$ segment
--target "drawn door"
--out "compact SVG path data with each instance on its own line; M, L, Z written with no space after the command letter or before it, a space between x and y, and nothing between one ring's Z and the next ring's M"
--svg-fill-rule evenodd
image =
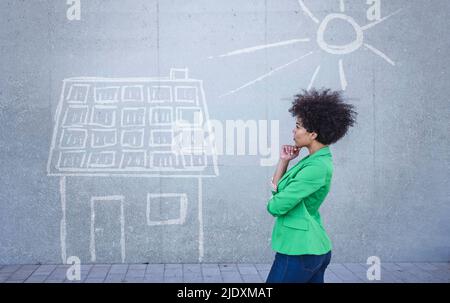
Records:
M91 228L90 232L91 236L90 243L91 261L96 263L125 262L125 256L124 215L124 196L97 196L91 198Z

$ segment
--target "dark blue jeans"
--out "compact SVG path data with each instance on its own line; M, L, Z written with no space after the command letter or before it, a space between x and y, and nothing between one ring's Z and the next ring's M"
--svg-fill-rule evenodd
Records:
M324 283L324 273L331 260L331 251L323 255L286 255L277 252L269 274L265 283Z

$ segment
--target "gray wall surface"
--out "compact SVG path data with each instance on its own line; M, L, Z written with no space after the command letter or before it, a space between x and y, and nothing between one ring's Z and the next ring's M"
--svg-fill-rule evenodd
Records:
M364 0L126 0L81 0L78 12L77 1L2 0L0 4L0 162L0 263L60 263L70 256L78 256L82 262L270 262L273 258L270 239L274 219L265 209L271 194L269 182L275 168L280 145L292 143L291 131L296 121L287 112L294 94L309 87L342 89L359 114L357 123L342 140L331 146L334 168L331 190L320 211L333 244L333 262L365 262L369 256L378 256L383 261L450 261L449 152L449 62L450 36L447 29L450 2L446 0L381 0L380 13ZM175 116L181 103L193 101L203 118L203 122L214 121L216 153L203 159L199 169L177 169L172 159L151 158L149 154L164 147L135 147L139 133L149 140L149 119L164 119L153 109L162 105ZM160 92L151 90L164 84L173 95L158 103L150 103ZM239 141L236 124L247 122L246 137ZM166 169L152 169L152 163L168 160ZM142 151L142 157L126 158L127 150ZM354 48L328 48L323 44L345 45L353 42ZM197 86L195 90L180 92L177 86ZM291 165L308 154L304 149ZM130 120L123 114L127 109L132 112ZM142 118L137 114L133 110L146 111ZM127 128L128 121L140 126Z

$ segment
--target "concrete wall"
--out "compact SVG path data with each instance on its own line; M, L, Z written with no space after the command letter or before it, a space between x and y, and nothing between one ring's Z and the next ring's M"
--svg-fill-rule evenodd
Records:
M293 95L301 89L311 87L345 88L345 94L358 110L358 122L346 137L331 147L335 167L331 190L322 208L322 216L334 246L333 261L364 262L370 256L379 256L382 261L450 261L450 222L448 158L448 57L449 41L447 14L450 4L447 0L381 1L380 20L376 20L377 10L363 0L303 0L222 0L180 0L80 1L80 20L68 20L77 15L64 0L34 1L0 1L0 73L0 158L2 170L0 177L0 263L57 263L74 254L85 262L271 262L273 255L269 241L274 220L264 209L271 195L269 184L280 144L290 144L294 120L287 111ZM58 105L67 101L63 89L64 80L76 77L91 77L108 79L169 78L171 68L188 69L188 79L201 79L206 112L221 132L216 132L216 144L225 148L217 154L217 163L208 162L218 174L182 177L110 174L52 173L51 150L63 116L58 116ZM184 194L187 202L186 215L174 224L149 224L149 216L161 222L180 217L183 201L158 199L148 214L148 193ZM231 136L237 120L246 121L251 130L245 139L243 153L238 150L238 139ZM355 41L354 46L332 51L325 44L344 45ZM107 197L99 203L92 197ZM323 34L324 44L316 39ZM303 149L300 158L308 154Z

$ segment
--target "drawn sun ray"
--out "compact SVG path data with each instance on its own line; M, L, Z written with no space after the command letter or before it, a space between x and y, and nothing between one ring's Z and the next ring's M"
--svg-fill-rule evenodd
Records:
M344 69L343 66L343 61L341 58L339 61L339 73L340 77L341 85L342 90L346 90L347 84L347 82Z
M303 38L299 39L295 39L287 40L275 43L260 45L255 46L236 50L234 51L219 55L215 57L213 56L208 57L208 59L225 57L239 55L241 54L255 52L264 49L283 46L302 42L309 42L311 38Z
M394 66L395 66L395 62L392 60L386 55L381 51L370 45L371 44L364 43L364 46L371 51L385 60L390 64Z
M318 74L320 70L321 66L320 65L318 66L317 67L314 73L313 74L312 79L311 77L310 83L307 89L310 90L312 87L316 77L317 77Z
M340 0L340 10L342 13L345 12L345 1L344 0Z
M240 90L264 79L270 76L274 73L291 65L313 54L312 50L311 52L308 53L285 64L280 66L265 74L243 85L220 96L218 97L221 98L234 93Z
M315 23L319 24L319 21L306 6L303 1L304 0L298 0L298 2L301 8L306 15L312 19Z
M397 14L401 11L403 10L401 8L393 13L387 16L382 18L379 20L373 22L361 27L361 30L365 31L366 30L380 23Z

